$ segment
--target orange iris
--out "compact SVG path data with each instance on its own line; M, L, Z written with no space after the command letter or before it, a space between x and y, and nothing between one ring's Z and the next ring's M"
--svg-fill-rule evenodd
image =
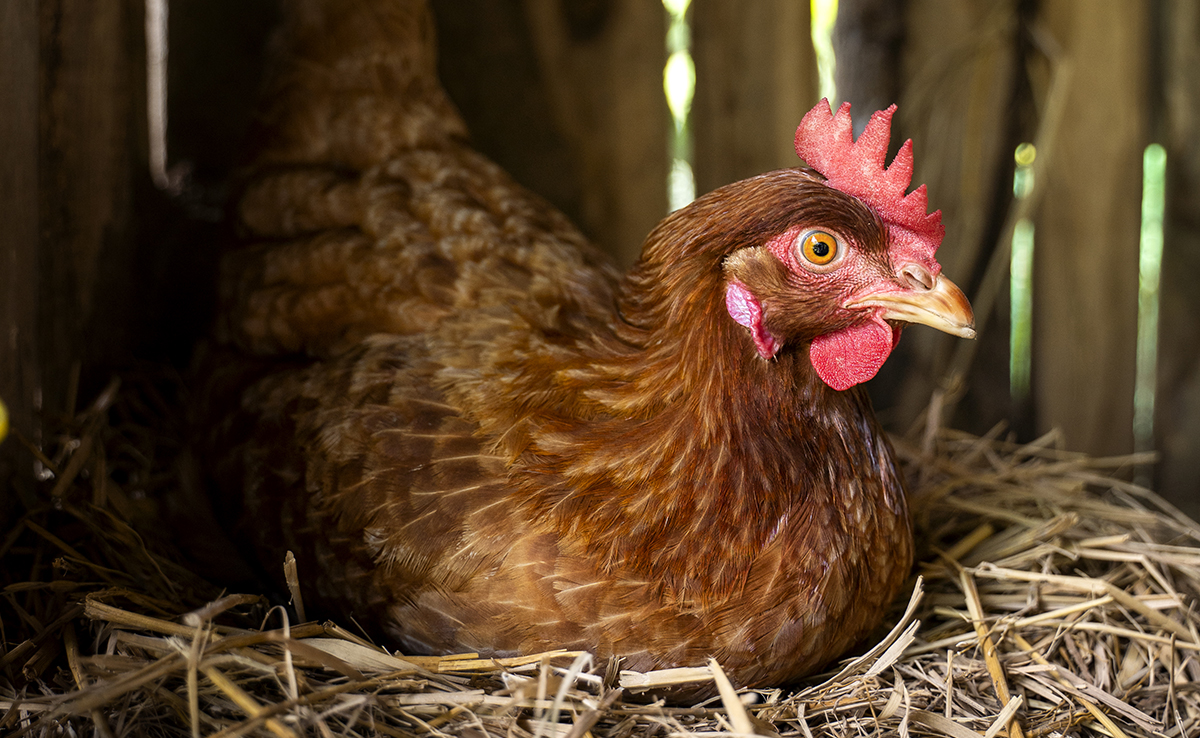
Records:
M834 236L824 231L813 231L804 237L800 250L804 258L809 262L818 266L824 266L829 264L838 256L838 243Z

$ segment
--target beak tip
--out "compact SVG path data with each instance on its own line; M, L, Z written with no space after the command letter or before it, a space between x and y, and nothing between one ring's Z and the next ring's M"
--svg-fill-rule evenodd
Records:
M967 339L977 338L973 309L960 288L948 279L939 276L929 288L921 290L901 288L869 291L845 304L846 308L880 308L879 317L903 323L923 324L952 335Z

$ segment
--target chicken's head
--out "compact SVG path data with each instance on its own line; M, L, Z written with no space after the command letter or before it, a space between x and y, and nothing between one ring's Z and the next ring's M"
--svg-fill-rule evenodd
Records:
M913 167L911 140L902 146L891 166L884 166L894 106L874 113L863 134L854 142L848 102L833 115L824 99L804 117L795 138L796 152L817 174L799 169L791 187L805 191L785 228L757 247L734 252L726 261L726 304L730 317L749 330L759 354L768 361L787 345L808 346L810 359L820 379L840 391L874 377L895 345L903 323L921 323L961 337L974 338L973 311L961 290L943 275L934 255L944 234L939 211L928 214L925 185L906 195Z

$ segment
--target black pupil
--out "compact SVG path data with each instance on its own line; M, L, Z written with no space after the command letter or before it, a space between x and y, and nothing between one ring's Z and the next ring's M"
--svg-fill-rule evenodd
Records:
M819 258L823 258L829 254L830 248L828 244L822 241L814 239L812 246L812 251L813 255Z

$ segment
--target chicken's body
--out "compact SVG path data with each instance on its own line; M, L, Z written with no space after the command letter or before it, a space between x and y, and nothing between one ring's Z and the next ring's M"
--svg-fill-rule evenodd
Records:
M713 656L743 685L780 685L818 668L860 640L877 622L909 571L913 546L900 473L862 390L832 390L809 362L808 342L854 324L854 314L802 289L775 245L813 226L841 234L868 268L889 273L889 227L868 206L803 169L776 171L720 189L668 218L649 236L640 263L621 279L563 218L470 148L432 75L428 23L419 10L327 12L309 1L291 27L291 49L306 63L282 85L267 119L268 144L242 201L241 218L252 243L226 261L224 339L269 368L239 394L238 408L220 423L215 478L236 499L264 566L276 571L285 549L295 551L309 598L333 604L409 651L510 655L559 648L586 649L636 670L701 664ZM358 51L323 56L319 34L356 39Z

